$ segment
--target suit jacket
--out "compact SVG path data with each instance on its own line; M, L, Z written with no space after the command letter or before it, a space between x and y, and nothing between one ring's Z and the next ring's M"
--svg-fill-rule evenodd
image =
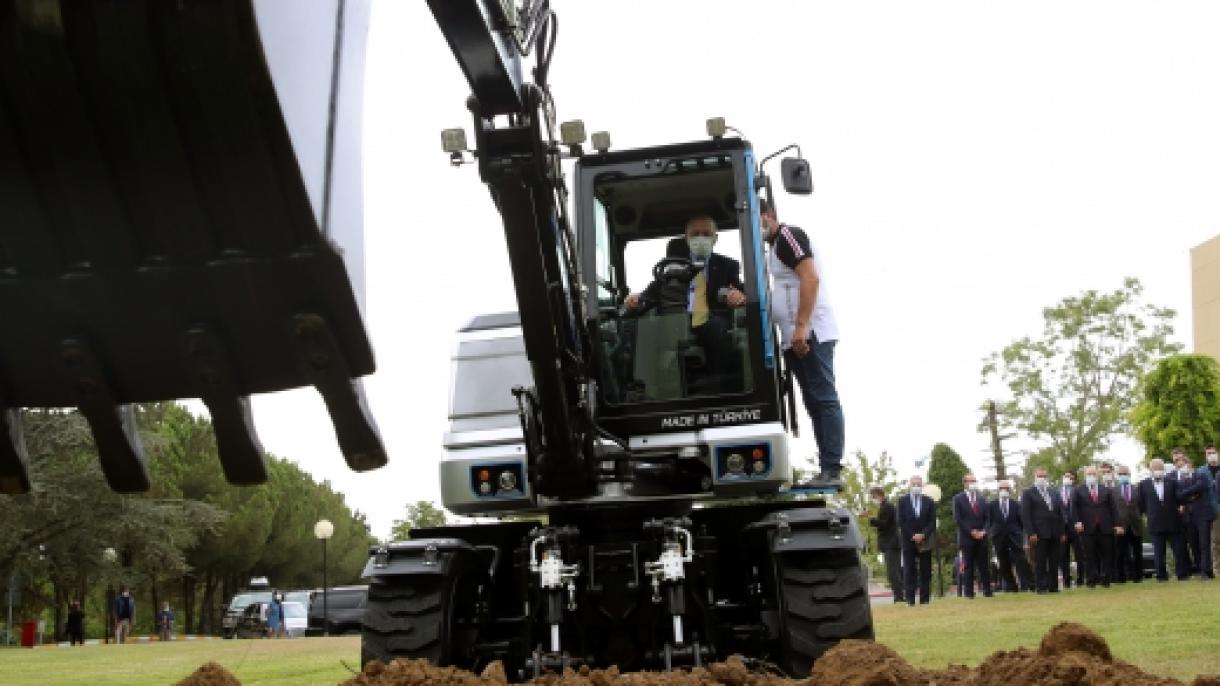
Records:
M1123 496L1123 485L1119 484L1114 487L1113 496L1118 514L1115 524L1123 527L1127 534L1142 535L1143 523L1140 508L1140 495L1139 484L1128 484L1130 499L1128 503Z
M1073 522L1073 528L1077 524L1083 525L1085 534L1101 534L1110 535L1114 534L1114 527L1119 518L1117 506L1112 491L1107 487L1099 484L1094 487L1097 491L1097 499L1094 503L1089 485L1079 485L1074 491Z
M911 539L914 534L923 533L926 541L931 539L936 529L936 521L935 502L929 497L925 495L919 495L920 509L917 517L915 513L911 495L907 494L899 498L896 506L901 545L905 547L914 545Z
M1057 541L1064 533L1065 519L1063 503L1056 488L1048 486L1047 490L1050 501L1049 505L1036 487L1029 487L1023 492L1020 500L1023 529L1026 536L1036 535L1041 539L1053 539Z
M993 539L1001 539L1007 536L1019 540L1024 535L1021 516L1021 502L1019 498L1013 499L1009 498L1006 518L1003 512L1000 499L988 503L990 528L989 533Z
M1164 500L1157 497L1153 478L1146 478L1139 483L1140 498L1139 503L1141 512L1146 513L1149 532L1157 533L1175 533L1181 529L1181 521L1177 510L1178 504L1177 490L1179 485L1175 479L1162 478Z
M1179 487L1178 494L1180 503L1185 505L1187 509L1186 515L1192 522L1213 521L1216 513L1212 501L1214 494L1214 485L1209 471L1204 467L1193 471L1188 483L1179 476L1177 482Z
M705 264L703 271L707 282L706 301L709 311L729 309L727 305L720 302L719 295L720 289L732 286L744 292L745 288L740 276L740 264L735 259L713 252ZM667 250L667 257L679 257L690 259L689 247L684 238L670 240ZM662 280L655 280L645 288L641 295L643 299L653 302L659 302L662 285Z
M975 496L977 510L971 507L969 496L965 491L954 496L952 504L953 518L957 526L958 540L959 545L974 540L969 533L973 530L987 531L990 527L989 503L980 495Z
M898 532L896 508L887 498L880 504L877 516L869 519L869 524L877 529L878 541L878 549L883 550L892 550L900 548L900 544Z
M1066 498L1064 494L1064 487L1060 485L1054 488L1062 504L1064 532L1068 535L1069 539L1073 538L1076 534L1074 529L1075 517L1075 486L1070 487L1069 491Z

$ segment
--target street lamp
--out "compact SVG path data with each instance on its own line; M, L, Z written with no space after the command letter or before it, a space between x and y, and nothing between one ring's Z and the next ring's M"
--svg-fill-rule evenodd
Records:
M323 616L323 636L329 635L328 601L327 560L327 542L334 532L334 526L328 519L321 519L316 524L314 530L315 537L322 541L322 546Z
M112 568L118 557L117 552L113 547L107 547L102 552L102 556L107 565L107 580L106 603L103 622L105 643L109 644L112 637L111 631L112 629L111 614L114 605L113 570Z

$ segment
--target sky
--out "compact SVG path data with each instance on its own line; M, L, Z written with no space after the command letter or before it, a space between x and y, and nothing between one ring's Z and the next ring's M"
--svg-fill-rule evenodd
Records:
M1116 290L1126 275L1141 279L1147 301L1178 310L1176 339L1190 347L1190 248L1220 232L1220 2L883 1L819 2L672 0L601 2L552 0L561 21L551 80L560 120L583 118L589 131L609 130L615 149L702 139L706 117L723 116L765 154L795 141L811 163L816 189L811 197L779 196L780 219L806 228L821 252L840 328L835 370L846 419L847 451L889 452L903 475L938 442L946 442L974 466L987 460L988 437L976 431L989 390L979 385L982 359L1017 338L1040 333L1042 308L1088 289ZM436 500L456 328L476 314L515 309L501 223L472 165L452 169L440 148L441 129L469 125L467 86L424 2L374 1L365 78L364 166L367 321L379 367L365 384L390 455L389 467L359 475L345 467L320 398L310 389L254 399L264 447L335 485L383 537L411 501ZM1139 458L1137 446L1120 443L1110 457L1131 463ZM794 463L815 453L811 438L792 443Z

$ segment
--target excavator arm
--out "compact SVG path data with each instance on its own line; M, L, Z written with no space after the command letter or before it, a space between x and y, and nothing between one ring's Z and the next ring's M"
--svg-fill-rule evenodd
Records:
M472 91L467 104L474 118L475 153L480 174L502 218L524 341L535 387L518 391L535 493L556 498L574 498L592 494L595 484L592 442L596 430L591 403L589 364L590 349L581 294L584 285L566 212L567 195L560 163L560 149L553 134L552 105L546 80L558 22L547 0L527 1L518 7L510 0L427 0ZM524 72L526 58L535 55L531 81Z

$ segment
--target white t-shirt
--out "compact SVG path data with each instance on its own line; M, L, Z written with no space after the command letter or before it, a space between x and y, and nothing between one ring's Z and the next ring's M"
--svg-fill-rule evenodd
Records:
M839 331L831 303L825 272L820 253L815 250L805 232L797 227L781 224L768 252L768 268L772 279L771 300L771 314L781 332L781 342L784 349L790 349L799 306L800 290L800 280L795 268L805 259L813 259L815 269L819 277L819 286L810 324L812 333L818 342L838 341Z

